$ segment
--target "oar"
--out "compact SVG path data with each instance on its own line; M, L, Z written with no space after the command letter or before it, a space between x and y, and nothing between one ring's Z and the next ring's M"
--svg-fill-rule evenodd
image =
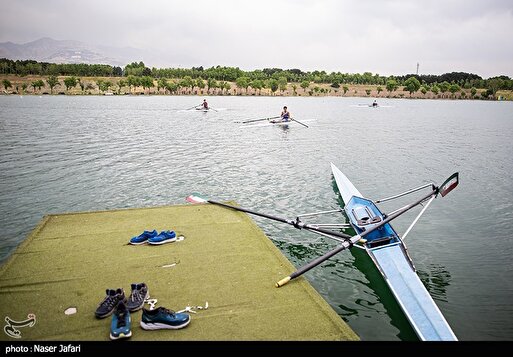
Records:
M292 120L290 121L294 121L306 127L307 129L309 126L303 123L302 123L299 121L293 118L289 118Z
M251 214L287 224L291 225L298 229L302 229L302 228L318 232L335 236L340 238L347 239L351 238L351 236L343 233L335 232L329 230L318 228L302 222L298 220L292 220L279 217L263 213L256 212L249 209L244 208L230 205L216 201L207 199L196 193L194 193L185 199L191 203L209 203L221 206L243 212Z
M211 107L207 108L210 109L211 109L215 111L216 112L217 112L219 111Z
M428 194L417 201L404 207L398 211L392 214L382 221L382 222L358 235L352 237L341 245L308 263L294 272L290 275L284 278L275 284L277 288L286 284L291 280L296 278L335 255L341 251L351 247L355 243L372 232L380 228L409 210L417 206L433 196L441 194L442 198L455 188L458 184L458 173L454 173L439 187L433 186L433 190Z
M186 110L190 110L199 106L202 105L201 103L200 105L198 105L185 109Z
M274 116L276 117L272 117L262 118L249 120L239 121L234 122L236 123L244 123L242 124L248 123L260 121L275 119L280 118L280 116Z

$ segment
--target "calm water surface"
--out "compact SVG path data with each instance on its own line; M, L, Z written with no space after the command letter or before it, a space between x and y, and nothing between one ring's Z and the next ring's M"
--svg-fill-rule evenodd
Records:
M200 97L31 97L0 96L0 260L5 260L45 214L65 212L178 204L192 191L202 192L218 199L234 199L244 206L293 218L296 214L338 207L338 198L333 186L329 163L334 162L366 197L378 199L430 181L439 183L456 170L460 172L460 186L447 197L436 200L405 241L419 274L460 340L511 340L513 336L513 185L513 102L401 100L379 100L384 107L375 109L358 105L370 103L370 98L292 98L210 97L209 103L220 111L205 113L181 110L202 102ZM305 276L352 328L365 340L415 339L414 334L387 290L373 272L367 261L345 251ZM317 236L260 219L255 220L296 267L329 250L334 243ZM287 128L260 126L245 128L233 121L278 115L284 104L298 120L309 120L309 130L298 125ZM399 233L404 231L418 211L400 218L393 224ZM404 200L384 205L386 212L408 201ZM333 222L341 217L323 217L322 221Z

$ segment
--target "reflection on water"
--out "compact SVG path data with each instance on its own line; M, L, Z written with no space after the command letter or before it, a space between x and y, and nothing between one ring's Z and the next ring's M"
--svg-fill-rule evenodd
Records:
M451 280L451 276L449 272L443 266L435 264L428 264L428 270L418 270L417 268L417 273L428 291L435 300L443 301L448 303L447 294L447 288L450 284Z

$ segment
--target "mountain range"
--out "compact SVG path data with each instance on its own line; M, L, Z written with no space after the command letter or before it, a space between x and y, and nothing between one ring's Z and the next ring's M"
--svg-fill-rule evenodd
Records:
M0 58L7 58L13 60L34 60L42 62L61 63L108 64L114 66L124 66L129 63L136 61L144 61L148 66L148 63L162 62L152 58L152 55L142 50L129 47L110 47L93 45L78 41L68 40L57 40L45 37L34 41L22 44L18 44L11 42L6 42L0 43Z

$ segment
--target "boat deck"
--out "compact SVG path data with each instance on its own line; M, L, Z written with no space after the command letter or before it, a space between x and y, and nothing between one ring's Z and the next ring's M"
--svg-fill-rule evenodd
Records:
M294 270L291 264L246 214L212 205L181 205L151 208L65 214L46 216L0 269L0 316L19 321L27 319L28 314L36 315L36 324L32 327L20 327L21 340L108 340L111 317L99 320L94 317L94 311L105 295L105 289L123 287L126 294L130 294L130 283L144 282L149 286L150 297L158 299L157 306L163 306L177 311L188 305L209 305L208 310L197 310L187 328L180 330L143 331L139 326L141 310L132 314L132 340L214 341L219 340L354 340L359 338L303 277L280 289L274 288L274 283ZM127 244L129 239L145 230L171 229L184 236L184 240L157 246ZM72 307L77 309L76 314L66 315L65 311ZM2 332L0 340L16 341Z
M387 283L406 316L421 339L429 341L445 341L456 340L456 337L446 321L444 317L413 269L405 258L400 245L398 244L389 246L377 248L370 251L370 252L384 274Z

